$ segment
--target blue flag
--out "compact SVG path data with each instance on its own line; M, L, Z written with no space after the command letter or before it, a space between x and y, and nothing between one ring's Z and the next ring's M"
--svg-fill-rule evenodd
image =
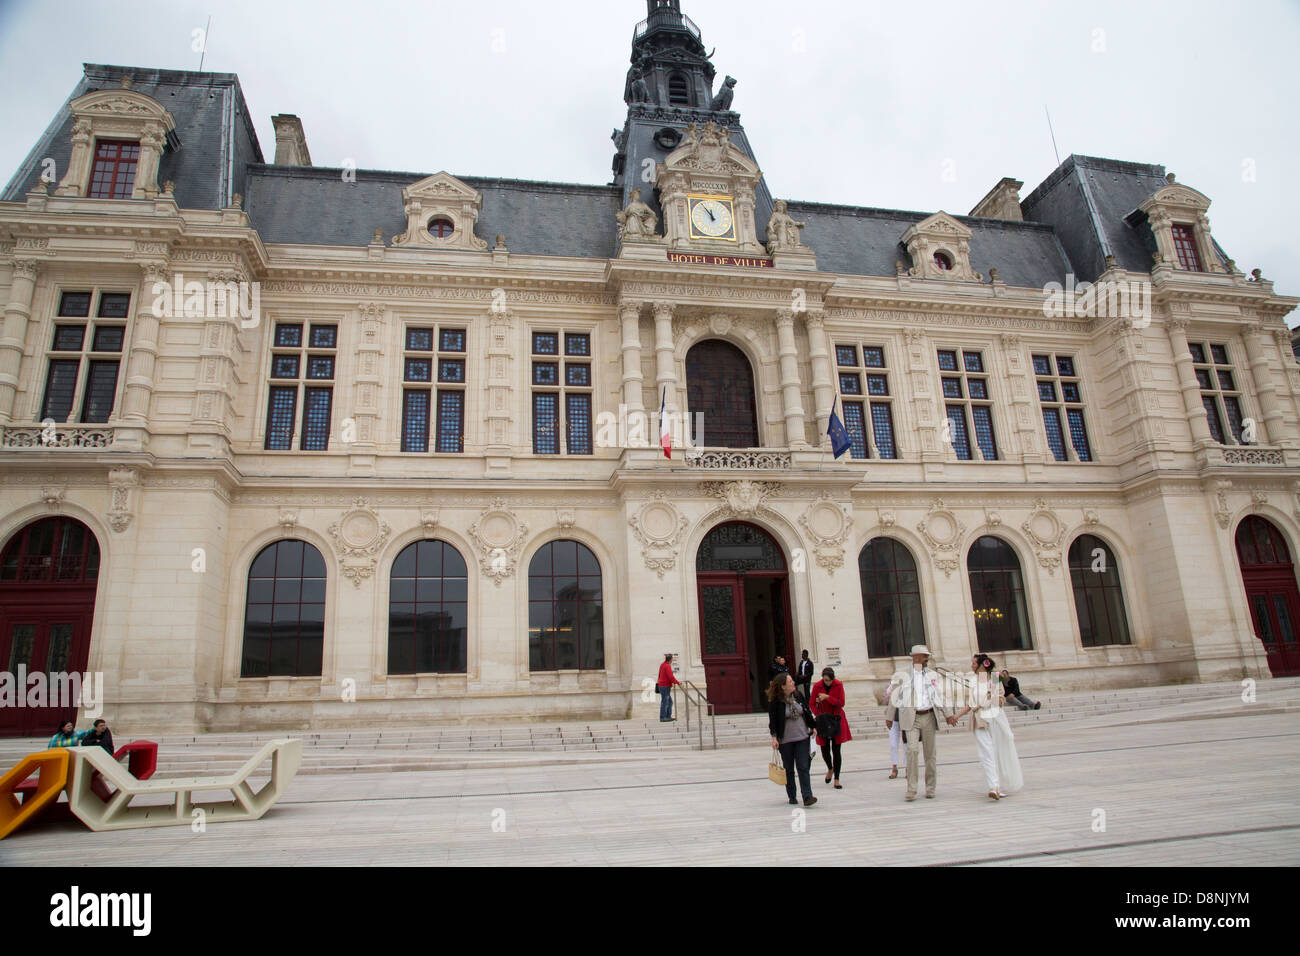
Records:
M833 456L837 459L851 448L850 439L844 426L835 409L834 403L831 410L827 433L831 440Z

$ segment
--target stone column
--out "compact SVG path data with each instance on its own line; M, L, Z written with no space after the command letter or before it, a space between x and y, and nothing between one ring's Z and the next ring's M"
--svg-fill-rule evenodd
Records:
M1285 435L1285 426L1274 377L1269 365L1263 341L1266 332L1261 324L1256 323L1243 328L1242 333L1259 403L1263 416L1262 428L1256 430L1256 442L1261 445L1277 443L1278 439Z
M829 418L834 398L834 389L824 324L824 314L820 312L807 312L806 317L806 325L809 342L809 351L812 374L812 384L818 433L817 446L828 442L827 433L829 426Z
M125 388L121 419L125 423L142 426L147 422L151 396L154 388L154 375L157 355L160 322L154 308L155 297L154 286L158 283L170 284L172 275L166 262L145 262L141 266L143 284L140 295L135 298L137 307L131 339L131 347L126 366ZM169 288L163 293L170 296L172 292Z
M778 309L776 319L780 376L783 398L785 429L785 445L790 448L808 448L804 421L805 417L801 396L801 388L793 326L793 311L789 309Z
M1186 331L1188 323L1186 319L1170 318L1165 321L1170 341L1177 374L1194 445L1215 444L1208 425L1208 416L1202 403L1200 388L1195 376Z
M40 261L29 259L14 259L12 266L12 276L9 298L4 310L3 333L0 337L0 423L6 423L12 420L19 373L36 280L40 269Z
M656 391L662 396L666 395L665 401L669 409L679 409L676 395L677 379L675 368L672 326L673 306L667 303L656 303L653 308L655 325L656 377Z
M622 378L622 400L629 415L644 412L641 364L641 345L639 327L640 302L624 300L619 303L619 312L622 330L622 339L621 343L623 371Z
M1208 219L1203 213L1198 215L1193 226L1193 230L1197 241L1198 251L1202 261L1203 269L1208 272L1224 273L1225 269L1219 261L1211 236L1210 224Z
M78 119L73 126L71 136L72 149L65 174L53 194L60 196L79 196L89 189L91 165L93 157L91 152L92 130L91 123L85 119Z

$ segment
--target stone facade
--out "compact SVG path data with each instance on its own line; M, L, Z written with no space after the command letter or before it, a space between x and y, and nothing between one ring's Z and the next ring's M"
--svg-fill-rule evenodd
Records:
M868 656L857 555L877 535L903 542L918 564L926 640L941 661L960 667L977 645L966 559L973 541L990 533L1012 545L1022 568L1033 648L996 654L1034 690L1268 676L1243 589L1232 533L1246 514L1266 516L1300 552L1300 368L1283 318L1298 302L1218 261L1199 193L1152 194L1156 213L1180 201L1194 209L1208 269L1192 273L1165 255L1146 270L1111 263L1095 281L1149 285L1149 317L1048 315L1043 287L1013 284L971 268L982 236L950 215L919 216L897 240L900 269L880 276L823 271L815 228L803 229L801 251L764 268L672 260L669 252L763 256L754 203L757 165L731 142L700 159L702 124L660 164L661 181L682 186L660 197L668 242L627 243L603 258L537 254L474 233L484 191L443 173L408 185L391 213L407 230L353 245L270 242L236 196L216 208L185 208L157 182L138 183L130 200L86 198L87 145L53 195L42 185L0 205L0 470L0 542L44 515L72 516L92 530L103 552L87 669L104 672L113 719L132 728L252 729L490 718L621 717L649 709L642 692L666 651L679 654L683 677L706 689L695 562L702 538L722 521L745 520L770 532L786 556L793 644L823 663L835 647L850 696L869 694L900 660ZM327 561L323 660L319 676L241 678L248 570L261 548L288 537L311 543ZM454 545L469 566L465 673L388 674L389 571L404 546L432 537ZM131 293L113 411L106 422L41 424L59 296L66 290ZM580 541L600 560L604 614L604 669L529 672L528 566L540 546L559 539ZM530 334L550 330L590 334L592 413L647 415L649 439L641 448L595 446L591 455L533 453ZM708 338L735 344L753 367L758 447L659 452L656 408L688 412L687 351ZM267 451L268 394L277 323L326 323L338 327L327 450ZM402 452L403 338L410 327L466 331L463 452ZM897 458L832 458L826 432L838 402L836 345L885 349ZM1132 644L1083 647L1066 554L1080 532L1104 539L1117 560ZM936 350L979 351L987 371L998 457L959 460L946 424ZM1055 460L1046 440L1032 363L1036 354L1070 355L1078 367L1092 460ZM1226 343L1255 442L1215 441L1209 431L1188 342ZM219 309L158 316L156 283L258 283L258 314ZM733 197L742 246L689 238L687 196L702 181ZM173 121L157 100L122 89L116 108L163 132ZM424 226L432 210L453 220L454 233L431 240ZM114 106L75 101L109 123ZM1158 249L1173 249L1164 220L1156 224ZM937 248L951 249L950 268L935 268Z

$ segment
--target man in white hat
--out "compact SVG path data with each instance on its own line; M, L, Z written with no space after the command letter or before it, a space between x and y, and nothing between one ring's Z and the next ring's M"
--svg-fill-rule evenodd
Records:
M936 737L939 726L938 718L942 717L948 724L952 722L944 710L941 684L938 673L927 666L931 655L926 645L916 645L911 648L912 668L896 675L894 693L899 716L898 720L906 743L907 761L906 773L907 787L905 801L916 800L920 756L924 748L926 797L934 798L937 782L937 764Z

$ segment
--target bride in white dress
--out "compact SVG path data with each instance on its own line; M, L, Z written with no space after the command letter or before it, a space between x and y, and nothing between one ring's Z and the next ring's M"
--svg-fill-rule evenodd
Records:
M1011 728L1003 709L1005 699L1001 682L997 679L994 661L985 654L977 654L971 659L975 678L972 688L972 702L953 718L952 724L970 712L977 751L985 777L990 799L997 800L1017 792L1023 787L1023 778Z

